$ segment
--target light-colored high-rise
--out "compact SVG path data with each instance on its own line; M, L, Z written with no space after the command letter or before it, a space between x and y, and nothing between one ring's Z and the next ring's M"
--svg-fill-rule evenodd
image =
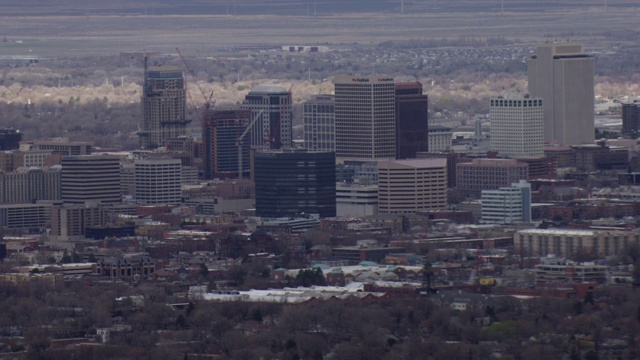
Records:
M148 205L176 205L181 203L181 173L182 167L180 159L160 158L142 159L134 161L135 175L135 199L137 203Z
M541 98L533 98L516 93L512 93L490 100L491 140L491 148L501 156L514 158L523 157L544 157L544 137L543 130L544 124L543 103Z
M304 134L305 148L309 151L324 151L335 152L334 99L333 95L316 95L306 102L304 104L303 118L304 122Z
M528 84L530 95L543 99L545 125L544 130L544 142L557 142L563 145L575 145L594 142L594 59L584 53L583 45L579 43L566 43L539 44L535 55L528 60Z
M444 157L435 159L417 159L386 161L380 161L378 165L378 184L379 198L378 213L412 213L423 210L434 210L445 209L447 205L447 161Z
M334 78L335 90L335 135L336 157L340 158L381 159L393 159L396 155L395 93L395 85L392 77L372 75L374 76L338 76Z

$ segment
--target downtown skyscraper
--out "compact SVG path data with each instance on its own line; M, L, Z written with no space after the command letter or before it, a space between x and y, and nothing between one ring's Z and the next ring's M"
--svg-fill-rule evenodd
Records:
M257 86L250 91L246 96L241 106L242 109L247 109L251 110L250 138L251 148L265 150L287 148L291 147L292 143L292 96L290 91L278 86Z
M371 76L338 76L334 78L335 92L335 139L336 157L350 159L396 159L395 86L392 77L373 75Z
M594 58L584 53L583 45L579 43L550 43L539 45L535 54L527 61L528 69L528 85L531 96L541 98L543 102L544 112L544 139L545 143L554 142L564 145L575 145L594 142Z
M191 121L186 119L186 91L183 73L178 67L170 66L156 66L147 68L145 59L145 70L141 101L142 109L142 117L139 134L141 148L148 149L164 146L166 140L185 135L186 126Z

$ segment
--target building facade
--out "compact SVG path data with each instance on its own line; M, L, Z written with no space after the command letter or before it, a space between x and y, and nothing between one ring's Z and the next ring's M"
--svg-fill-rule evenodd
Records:
M430 152L451 151L452 143L452 139L453 133L451 128L439 125L433 125L429 126L428 133L428 148Z
M418 211L429 210L445 209L447 205L447 169L446 158L420 159L385 161L380 161L378 165L378 189L379 195L378 212L383 214L396 213L413 213Z
M290 91L278 86L257 86L250 91L246 96L240 108L251 110L251 121L250 140L251 148L265 150L273 149L290 148L292 144L292 95Z
M552 229L529 229L519 231L514 234L514 248L516 253L522 256L530 256L534 257L547 256L552 254L558 257L563 257L573 260L581 260L603 258L610 256L626 255L631 245L640 242L640 231L596 230Z
M182 197L181 191L182 171L181 161L179 159L161 158L155 158L151 159L139 159L134 162L135 199L137 203L147 205L176 205L181 203Z
M22 133L18 130L11 128L4 128L0 130L0 151L15 150L19 148L19 144L22 139Z
M482 222L487 223L491 223L506 224L531 221L531 185L523 179L517 183L513 183L510 187L503 187L496 190L483 190L481 194L482 206Z
M389 77L375 76L336 76L334 80L335 90L335 135L336 157L341 158L386 159L396 159L395 87L393 79Z
M269 151L267 152L257 152L255 156L255 181L256 215L264 217L292 217L302 214L318 214L322 217L336 217L336 186L335 155L331 152L279 151Z
M65 205L61 206L56 206L51 209L51 236L56 240L62 241L75 240L84 238L86 227L100 227L106 225L107 216L102 206L87 205Z
M458 163L456 171L456 182L458 190L465 196L479 197L482 190L492 190L510 186L513 183L528 179L528 164L519 162L514 159L475 159L471 162L467 163Z
M180 68L172 66L156 66L147 68L145 63L145 70L141 101L142 109L142 119L139 132L141 147L147 149L165 146L165 140L185 135L186 126L190 121L186 119L186 89L183 74Z
M428 146L429 141L428 122L428 96L422 94L423 88L421 82L411 82L407 83L395 83L396 107L396 159L407 159L416 158L417 152L425 152L429 151Z
M336 206L337 216L342 217L362 217L374 215L378 213L378 185L363 185L338 182L336 185Z
M65 156L86 155L91 154L94 146L93 142L81 141L71 141L67 138L55 138L51 139L44 139L25 141L20 143L22 151L35 150L48 151L54 153L58 153Z
M304 138L305 148L309 151L335 152L335 104L333 95L316 95L303 104Z
M622 102L622 133L631 137L636 138L640 135L640 99L635 99L628 102Z
M551 43L538 45L536 54L527 60L528 72L528 84L530 95L543 99L544 115L544 142L557 142L562 145L575 145L594 142L594 59L584 53L583 45L579 43Z
M0 174L1 197L0 201L5 204L34 203L39 200L61 200L61 177L60 166L53 168L21 168L14 172L4 173Z
M491 142L491 149L498 152L498 156L511 158L528 157L542 157L544 153L544 115L542 98L532 98L527 95L513 93L490 100Z
M251 110L247 109L235 109L233 110L210 110L206 116L203 136L204 148L204 166L205 170L204 175L205 179L249 178L250 164L249 156L250 148L250 140L247 135L241 142L239 139L249 124L251 114ZM238 158L241 157L241 165Z
M113 204L121 202L120 175L120 157L111 155L80 155L78 156L63 156L61 163L62 167L61 172L61 197L64 203L73 204L82 204L87 202L104 203L109 203Z

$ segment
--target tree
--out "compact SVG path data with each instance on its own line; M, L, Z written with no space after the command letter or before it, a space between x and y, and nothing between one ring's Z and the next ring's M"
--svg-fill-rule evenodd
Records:
M201 263L200 266L200 275L204 276L202 277L207 277L208 273L209 275L209 270L207 266L203 263Z
M314 269L304 269L299 271L295 279L298 286L309 287L314 285L325 286L326 284L326 280L322 271L319 267Z

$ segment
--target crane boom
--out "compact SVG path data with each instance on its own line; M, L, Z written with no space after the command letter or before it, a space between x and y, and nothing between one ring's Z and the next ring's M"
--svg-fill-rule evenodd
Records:
M236 144L238 148L238 178L241 179L243 178L242 171L243 171L242 154L242 146L244 138L257 121L262 115L265 110L263 109L256 114L240 136L238 138L236 141Z

